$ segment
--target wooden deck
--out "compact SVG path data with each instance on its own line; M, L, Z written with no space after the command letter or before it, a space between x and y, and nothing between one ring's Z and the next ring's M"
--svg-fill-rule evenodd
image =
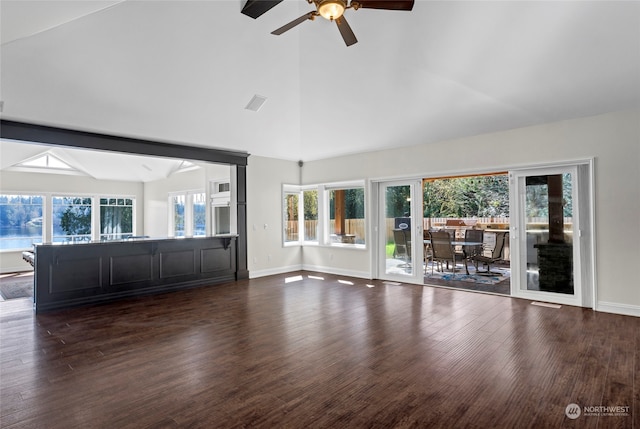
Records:
M576 307L546 308L513 298L415 285L394 285L324 274L302 272L138 298L110 304L34 315L28 300L12 300L0 304L0 427L5 428L241 428L546 428L555 427L596 428L640 428L640 318L600 313ZM582 407L625 407L629 411L613 415L566 417L565 408L573 402ZM300 280L285 282L285 278L298 275Z

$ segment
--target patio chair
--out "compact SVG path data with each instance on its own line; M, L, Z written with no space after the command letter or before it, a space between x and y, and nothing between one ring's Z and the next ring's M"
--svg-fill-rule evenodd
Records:
M491 264L502 259L502 252L504 247L505 235L507 235L503 232L496 232L496 238L495 247L491 250L491 254L488 256L485 255L484 248L481 254L477 255L473 258L476 263L481 262L487 266L486 271L482 271L476 270L477 275L502 276L502 273L498 272L491 271Z
M433 267L437 262L440 267L442 271L442 263L446 261L447 267L450 260L453 265L453 274L455 277L456 257L452 242L451 236L444 230L439 231L434 231L430 232L431 242L431 246L433 254L432 259L432 275L433 273Z
M468 260L470 260L475 264L476 272L478 269L478 262L475 257L482 254L483 249L483 245L482 244L478 245L467 245L463 246L463 257ZM479 229L469 229L465 231L465 235L464 242L474 242L483 243L484 235L484 231ZM465 261L465 268L467 268L467 274L469 274L468 269Z
M394 257L399 257L405 261L404 267L410 267L411 255L411 241L407 239L407 230L403 229L393 229L394 244L395 243Z

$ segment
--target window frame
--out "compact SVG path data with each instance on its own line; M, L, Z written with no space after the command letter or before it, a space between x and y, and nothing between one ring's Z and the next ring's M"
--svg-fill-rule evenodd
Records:
M174 191L168 193L167 202L168 200L168 220L167 224L168 232L168 237L173 238L183 238L204 237L208 235L207 230L207 218L209 215L207 209L208 200L207 199L206 191L202 189L196 189L198 190ZM205 206L205 235L194 235L194 195L204 194ZM184 197L184 203L183 222L184 234L180 236L176 236L175 223L175 212L174 199L177 197Z
M102 198L107 200L116 199L131 200L131 232L120 234L125 235L136 236L136 200L135 196L109 195L97 195L94 199L97 208L95 220L96 225L92 225L92 231L97 231L97 238L101 241L112 241L121 240L126 238L103 239L102 236L107 234L102 234L102 209L103 205L101 202ZM125 204L121 205L116 204L115 207L130 207ZM105 207L113 206L109 204L104 206Z
M41 236L37 238L33 237L34 243L65 243L59 239L69 236L54 235L54 210L57 205L54 205L53 198L73 198L86 199L90 200L91 215L90 234L82 234L88 236L89 242L106 241L101 239L101 221L100 210L101 206L100 199L118 199L131 200L132 204L132 232L125 235L135 236L137 228L137 196L129 194L92 194L72 192L45 192L41 193L5 190L2 195L38 197L42 198L42 232ZM26 247L13 247L4 249L0 249L0 252L14 252L30 250L32 246ZM79 242L87 242L86 239ZM54 242L54 238L59 240ZM127 238L121 238L115 240L125 239Z
M83 243L99 240L99 235L96 237L96 231L100 229L99 212L99 202L96 210L96 200L100 198L85 194L68 193L62 192L57 192L50 195L51 204L48 213L50 216L50 233L51 243L63 243L67 242L76 243L76 242ZM89 234L61 235L57 235L55 230L56 224L55 222L56 216L54 212L58 206L62 206L69 205L69 203L58 204L54 201L57 198L67 199L65 198L80 199L84 202L77 204L75 202L71 205L81 207L89 207L90 211L89 218ZM83 200L89 200L88 204Z
M282 241L284 247L299 246L338 247L352 249L367 249L367 235L369 222L367 206L368 202L368 191L365 180L338 182L309 185L297 185L283 184L281 197L282 205L282 228L283 234ZM363 243L333 242L330 234L331 229L330 208L330 194L332 190L362 189L363 195L363 228L364 232ZM308 240L304 233L305 229L304 204L304 193L313 190L317 191L317 240ZM286 229L287 215L284 202L285 195L297 194L298 200L298 240L287 240L287 233Z
M48 207L47 200L47 193L22 192L22 191L17 192L8 191L0 193L1 196L16 197L29 197L31 201L35 198L40 198L41 200L40 207L41 217L40 236L24 237L13 239L21 239L25 240L30 239L32 244L28 246L0 248L0 253L7 252L15 252L28 250L32 250L33 244L43 242L44 240L46 227L45 218ZM4 242L6 240L10 240L13 238L5 237L0 238L0 242Z
M301 243L301 236L300 232L301 222L300 223L302 206L300 203L302 200L302 195L300 186L294 185L283 185L281 197L281 204L282 238L283 246L287 247L290 246L299 246ZM289 216L289 211L286 204L287 196L295 196L297 199L297 212L296 212L298 227L297 239L293 240L288 239L290 234L288 230Z

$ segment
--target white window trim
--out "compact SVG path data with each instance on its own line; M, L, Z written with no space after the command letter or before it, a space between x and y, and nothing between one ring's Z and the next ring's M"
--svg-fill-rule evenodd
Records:
M369 242L365 234L365 244L332 243L328 231L329 231L328 224L330 222L329 209L329 192L333 190L346 189L362 188L364 192L364 200L363 202L365 215L364 220L364 228L367 233L368 231L369 220L368 215L368 190L365 180L356 180L310 185L299 185L283 184L282 188L281 201L283 201L286 194L298 194L298 240L294 241L286 241L286 229L284 224L286 220L286 215L284 205L281 207L282 212L281 216L282 226L282 239L283 247L301 246L324 247L338 247L347 249L362 250L366 250ZM318 225L317 240L305 240L304 235L304 191L318 190Z
M168 205L168 237L175 238L194 238L193 222L194 218L193 205L193 196L196 194L205 194L205 190L201 189L196 190L178 191L169 192L167 197ZM174 212L173 198L177 196L185 196L184 219L184 237L175 237Z
M282 235L281 239L284 247L301 246L303 242L300 238L300 233L298 235L298 240L292 241L287 241L287 231L286 227L287 217L286 208L284 204L286 195L292 194L293 195L298 195L298 228L300 232L300 220L302 193L301 185L296 185L282 184L282 191L280 199L281 213L281 220L282 224L281 229Z

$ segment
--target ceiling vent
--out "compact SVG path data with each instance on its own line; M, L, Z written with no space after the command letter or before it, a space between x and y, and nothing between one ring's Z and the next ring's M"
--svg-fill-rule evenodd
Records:
M256 112L263 106L263 104L266 102L267 98L256 94L253 97L244 109Z

